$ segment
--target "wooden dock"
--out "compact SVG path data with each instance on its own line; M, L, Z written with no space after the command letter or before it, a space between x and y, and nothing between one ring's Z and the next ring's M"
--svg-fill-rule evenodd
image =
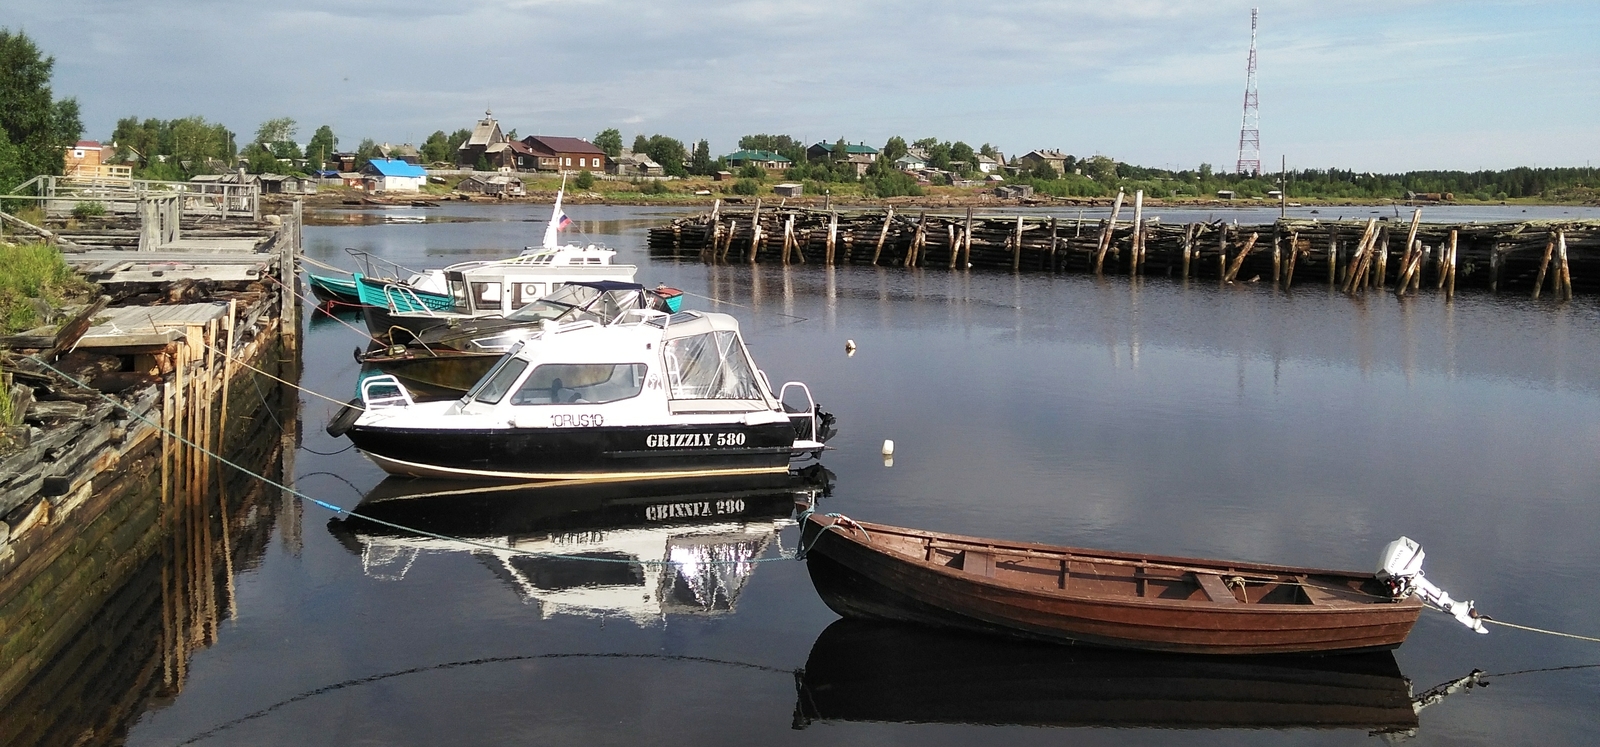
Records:
M1460 286L1566 299L1576 292L1600 292L1600 221L1545 221L1452 225L1422 222L1420 210L1396 220L1330 221L1284 219L1263 225L1238 225L1220 221L1174 224L1145 216L1141 199L1127 207L1120 196L1109 218L1089 219L1042 215L1010 215L880 211L847 212L788 207L713 208L710 213L681 218L649 231L651 254L714 263L760 263L875 266L1170 277L1225 282L1269 282L1283 290L1313 282L1353 293L1388 290L1401 295L1427 288L1451 295Z

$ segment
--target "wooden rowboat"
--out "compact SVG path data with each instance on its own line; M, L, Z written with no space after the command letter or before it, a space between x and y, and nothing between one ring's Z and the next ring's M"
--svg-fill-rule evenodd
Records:
M826 604L843 617L908 622L1030 639L1179 653L1220 654L1346 653L1388 650L1401 645L1424 605L1414 596L1397 597L1372 573L1113 552L951 535L812 514L803 526L802 545L812 581Z

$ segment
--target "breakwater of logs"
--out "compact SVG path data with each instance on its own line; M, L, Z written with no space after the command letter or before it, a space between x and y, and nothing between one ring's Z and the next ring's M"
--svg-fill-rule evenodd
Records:
M1385 289L1402 295L1427 288L1451 295L1460 286L1564 299L1576 292L1600 292L1600 221L1443 224L1421 222L1420 210L1394 220L1334 221L1283 219L1270 224L1241 225L1224 222L1169 223L1145 216L1141 199L1128 214L1119 198L1109 217L1090 219L1035 214L1010 216L894 211L841 212L792 207L724 209L719 203L710 213L680 218L648 232L651 254L714 263L848 264L909 268L978 269L1026 272L1146 275L1225 282L1269 282L1284 289L1314 283L1354 293Z

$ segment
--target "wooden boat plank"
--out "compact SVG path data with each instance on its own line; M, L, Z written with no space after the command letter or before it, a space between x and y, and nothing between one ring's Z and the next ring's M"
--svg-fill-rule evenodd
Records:
M1213 574L1198 573L1193 574L1210 602L1228 604L1239 604L1240 602L1219 576Z

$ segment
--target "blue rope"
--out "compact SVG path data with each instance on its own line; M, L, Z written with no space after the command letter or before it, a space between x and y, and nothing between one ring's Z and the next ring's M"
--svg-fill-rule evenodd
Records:
M508 552L519 555L560 560L670 566L683 565L680 561L662 560L637 560L568 555L524 550L434 532L404 525L359 513L305 494L290 486L259 474L227 459L194 442L187 439L132 409L122 402L88 386L44 361L33 358L42 366L96 395L137 419L205 455L248 476L293 495L300 499L335 513L370 522L408 533L496 552ZM791 556L779 555L778 557L743 560L716 560L696 561L708 565L731 565L789 560Z
M843 532L848 530L840 527L840 520L855 525L870 542L870 534L848 517L836 512L831 512L823 515L836 521L819 529L813 538L809 547L805 543L805 529L808 519L814 512L814 507L808 507L799 517L798 521L801 528L801 533L793 559L804 561L809 552L821 538L822 534L830 530Z

